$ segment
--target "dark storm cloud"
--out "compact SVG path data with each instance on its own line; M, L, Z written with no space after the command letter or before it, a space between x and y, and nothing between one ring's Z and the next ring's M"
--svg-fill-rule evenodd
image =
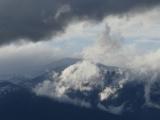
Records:
M22 38L34 41L38 41L57 33L58 32L62 32L68 23L75 18L80 20L81 19L85 19L100 20L104 17L108 15L114 15L126 13L135 8L150 8L155 6L159 4L160 0L0 0L0 45L5 44L16 41L17 40L21 38Z

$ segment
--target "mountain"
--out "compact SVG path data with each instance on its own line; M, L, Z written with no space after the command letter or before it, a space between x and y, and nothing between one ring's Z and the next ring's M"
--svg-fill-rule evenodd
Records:
M155 74L151 72L147 74L142 74L138 72L127 69L110 66L106 66L101 64L93 63L88 61L84 61L77 59L71 59L67 58L60 61L54 62L46 66L44 71L34 78L28 79L21 77L23 82L11 82L12 80L0 82L0 119L7 120L22 120L20 119L27 120L45 120L57 120L75 119L77 120L82 119L86 120L90 119L95 120L99 119L102 120L142 120L140 119L149 120L153 119L156 120L160 120L160 112L159 108L160 102L160 94L159 90L160 86L160 80L159 82L160 75L159 73Z

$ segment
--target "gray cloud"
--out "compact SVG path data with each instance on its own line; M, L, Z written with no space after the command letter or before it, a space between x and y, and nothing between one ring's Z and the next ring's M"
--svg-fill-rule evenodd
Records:
M73 19L80 20L84 19L99 20L103 19L105 16L110 15L120 15L129 11L136 8L142 8L141 11L145 8L151 8L157 5L159 5L160 1L158 0L13 0L0 0L0 45L9 43L14 42L19 39L26 39L31 40L35 42L49 37L63 31L64 29Z

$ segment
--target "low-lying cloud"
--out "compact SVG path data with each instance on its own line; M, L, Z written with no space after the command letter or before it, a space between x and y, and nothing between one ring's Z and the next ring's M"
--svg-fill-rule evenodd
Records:
M60 73L54 73L52 77L52 79L44 81L45 82L38 84L34 90L38 95L41 95L48 96L55 99L59 101L72 103L73 104L86 107L90 107L89 108L94 106L98 108L102 102L107 100L110 96L116 93L119 89L123 88L123 86L126 80L126 77L121 70L117 69L115 69L116 74L120 77L114 80L116 81L110 82L112 83L107 83L107 74L108 72L112 72L113 71L108 69L108 70L104 67L89 61L82 61L70 66ZM110 109L104 106L105 110L109 110Z

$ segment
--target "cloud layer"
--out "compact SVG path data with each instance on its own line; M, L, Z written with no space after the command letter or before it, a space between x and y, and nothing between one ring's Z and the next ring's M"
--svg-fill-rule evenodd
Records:
M0 44L5 44L10 43L22 38L34 41L38 41L40 40L47 39L51 36L58 33L63 31L64 29L71 21L78 20L88 19L93 20L100 20L104 18L105 16L110 15L120 15L124 13L126 13L139 7L138 11L153 7L159 5L160 1L158 0L117 0L84 0L78 1L80 0L13 0L15 1L7 0L0 0Z

